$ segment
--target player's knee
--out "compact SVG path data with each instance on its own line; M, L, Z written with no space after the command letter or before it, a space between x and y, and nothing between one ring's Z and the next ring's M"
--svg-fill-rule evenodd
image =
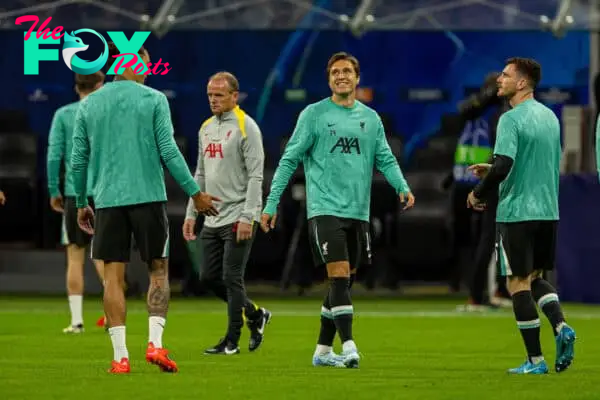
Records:
M223 281L226 287L229 288L241 288L242 286L242 279L241 275L231 271L228 271L223 273Z
M513 295L521 291L526 291L531 290L531 280L530 276L524 277L512 276L507 279L507 289L511 295Z
M350 278L350 264L346 261L328 263L326 267L329 278Z

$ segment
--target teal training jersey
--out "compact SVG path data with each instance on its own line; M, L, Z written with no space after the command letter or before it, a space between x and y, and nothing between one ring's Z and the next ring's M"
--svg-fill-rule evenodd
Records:
M533 98L523 102L501 116L498 125L494 154L510 157L515 161L507 177L499 186L499 200L496 222L515 222L539 220L559 220L558 200L561 150L560 123L553 111Z
M190 197L200 191L175 141L169 106L166 96L158 91L133 81L121 80L112 82L83 99L77 113L74 130L72 160L71 159L77 206L81 208L87 204L85 193L88 166L93 171L94 191L94 201L96 208L116 207L153 202L162 202L167 200L162 160L173 177Z
M404 178L397 161L389 147L381 120L375 111L357 100L352 107L344 107L336 104L328 98L306 107L299 116L295 130L284 152L274 176L264 212L270 215L274 214L282 194L299 163L303 162L306 179L307 205L307 218L326 215L369 221L370 209L371 186L374 166L382 173L397 193L406 193L410 190Z
M52 122L48 140L47 159L47 181L50 197L56 197L61 194L59 186L60 180L60 171L61 163L64 162L65 170L64 196L75 196L72 173L71 172L70 157L72 150L72 140L74 123L77 110L79 106L79 101L64 106L58 109L55 113ZM93 180L88 178L87 193L88 196L92 196Z

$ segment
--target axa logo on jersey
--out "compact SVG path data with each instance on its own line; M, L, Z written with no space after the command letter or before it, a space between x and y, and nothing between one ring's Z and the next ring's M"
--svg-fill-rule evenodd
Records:
M359 138L340 137L331 149L330 148L330 153L334 153L338 148L340 153L345 154L353 154L354 152L357 154L361 154Z
M222 145L221 143L209 143L206 147L203 154L209 158L219 158L224 159Z
M80 29L69 33L63 32L64 28L60 26L55 27L51 32L47 26L53 17L47 18L38 28L39 18L34 15L27 15L16 18L15 25L21 25L27 22L33 23L24 36L24 75L38 75L40 61L59 61L59 49L41 48L40 45L59 45L61 38L65 38L62 49L62 57L67 67L76 73L86 75L94 73L100 70L105 66L109 56L108 43L102 35L91 29ZM109 76L122 73L127 67L131 67L136 75L144 74L163 75L167 74L171 69L168 62L163 63L161 59L153 65L144 63L138 52L149 36L151 32L143 31L135 32L129 40L122 31L107 31L108 35L118 49L121 54L115 55L116 61L108 72ZM103 49L99 57L91 61L82 60L77 54L90 48L77 34L85 33L93 35L100 39ZM35 35L31 35L36 28Z

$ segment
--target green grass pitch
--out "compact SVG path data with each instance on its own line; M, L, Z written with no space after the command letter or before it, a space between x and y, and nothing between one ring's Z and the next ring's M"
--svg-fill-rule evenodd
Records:
M224 333L226 322L225 305L216 301L201 299L172 301L163 342L181 368L178 374L163 374L144 360L148 326L144 303L138 300L129 301L127 334L132 370L129 376L115 376L105 373L113 356L109 336L93 324L101 314L101 299L89 298L84 301L85 334L70 336L61 333L69 321L67 299L0 298L0 399L19 399L189 399L354 399L503 399L597 399L600 394L600 344L599 340L600 306L565 305L568 322L575 328L578 337L575 362L567 372L557 374L553 370L555 352L553 336L547 320L542 314L542 345L552 373L544 376L508 376L505 369L517 366L524 360L523 344L510 310L493 311L482 314L455 313L456 302L445 300L355 300L354 336L362 356L360 369L314 368L311 362L319 327L320 301L306 299L280 300L260 299L259 304L273 311L273 320L267 329L263 346L255 354L247 351L248 330L244 330L241 343L242 354L235 356L206 356L202 354L204 348L214 344ZM336 338L336 351L341 348Z

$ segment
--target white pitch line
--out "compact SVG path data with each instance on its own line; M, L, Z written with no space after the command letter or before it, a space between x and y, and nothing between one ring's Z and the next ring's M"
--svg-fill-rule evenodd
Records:
M428 311L408 310L406 311L359 311L354 314L358 317L379 318L399 318L403 317L412 318L418 317L423 318L513 318L513 313L506 311L480 312L440 311ZM0 309L0 315L5 314L63 314L68 313L62 309L24 308L22 309ZM299 310L271 309L275 317L315 317L320 315L320 310ZM224 307L223 310L193 310L189 309L181 310L169 310L169 315L188 315L197 314L226 315L226 311ZM565 312L568 318L586 319L591 320L600 319L600 313L578 312ZM127 311L128 314L145 314L148 312L143 309L132 309ZM87 312L99 312L102 310L83 310Z

